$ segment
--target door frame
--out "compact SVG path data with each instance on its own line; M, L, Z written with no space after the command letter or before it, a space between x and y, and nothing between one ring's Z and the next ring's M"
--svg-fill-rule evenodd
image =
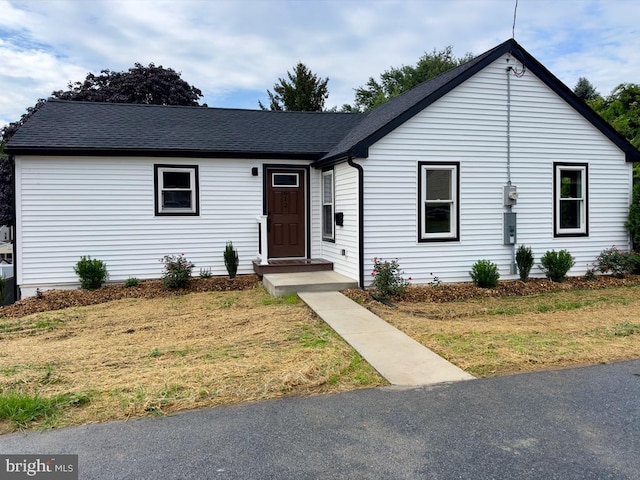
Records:
M304 242L305 248L305 255L302 257L291 257L294 258L310 258L311 246L311 204L310 188L311 184L310 173L310 166L297 164L263 164L262 172L263 180L262 184L263 190L263 215L268 215L268 197L267 190L270 180L269 169L287 170L294 172L304 171L305 175L304 186L305 191L304 198L305 205L304 209L305 219L305 224L304 228L305 238ZM268 231L267 238L270 234Z

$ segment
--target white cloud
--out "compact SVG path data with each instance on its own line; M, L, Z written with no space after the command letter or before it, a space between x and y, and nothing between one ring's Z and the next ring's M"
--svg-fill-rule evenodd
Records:
M300 60L321 77L329 77L330 106L353 102L353 89L393 66L415 63L424 52L453 45L455 55L478 54L511 37L514 0L305 0L181 0L93 0L89 3L72 0L0 0L0 91L0 124L16 119L40 97L101 69L124 70L136 63L163 65L181 72L185 80L204 91L208 105L256 108L258 97L266 101L266 91ZM563 0L519 0L515 39L571 88L580 76L585 76L605 94L620 82L640 82L640 60L637 45L640 3L633 0Z

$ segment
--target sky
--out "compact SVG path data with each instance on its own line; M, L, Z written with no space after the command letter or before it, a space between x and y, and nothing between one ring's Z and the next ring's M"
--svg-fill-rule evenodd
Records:
M67 83L84 80L88 72L98 73L102 70L126 71L136 63L161 65L181 72L183 80L203 91L201 102L213 107L257 109L259 100L268 105L267 91L300 61L321 78L329 77L327 107L354 103L354 90L391 67L415 64L422 54L450 46L458 58L469 52L478 55L512 37L516 0L79 0L0 0L0 126L19 119L26 109L55 90L67 89ZM605 96L622 82L640 83L640 0L517 0L515 39L571 89L583 75Z

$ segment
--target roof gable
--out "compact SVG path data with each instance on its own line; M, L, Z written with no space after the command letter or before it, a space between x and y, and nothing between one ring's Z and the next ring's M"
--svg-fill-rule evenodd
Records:
M415 87L411 90L391 99L373 110L358 124L326 155L319 161L318 165L328 164L349 157L367 158L370 146L481 70L508 53L523 64L561 98L582 115L626 154L626 160L632 162L640 162L640 152L549 71L514 40L510 39L464 64L454 68Z

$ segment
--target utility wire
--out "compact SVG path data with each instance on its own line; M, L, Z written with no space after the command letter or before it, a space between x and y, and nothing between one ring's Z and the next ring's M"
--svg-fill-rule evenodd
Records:
M512 39L515 39L515 31L516 19L518 3L518 0L515 0L514 14L513 16L512 35Z

